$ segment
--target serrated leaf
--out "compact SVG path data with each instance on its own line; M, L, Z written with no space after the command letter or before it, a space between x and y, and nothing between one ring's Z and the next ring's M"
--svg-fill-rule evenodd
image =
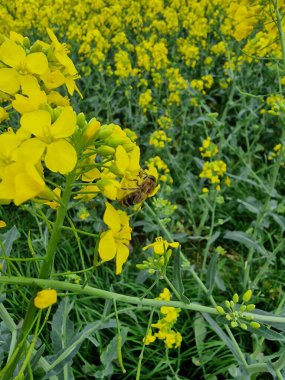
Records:
M71 340L74 334L74 325L68 316L73 307L73 303L70 302L68 297L64 297L58 306L57 310L54 315L52 320L52 324L51 337L53 348L55 353L66 347Z
M52 376L58 375L62 370L65 365L71 361L78 351L83 341L91 335L96 331L102 329L108 328L112 328L116 327L116 320L112 319L106 322L102 321L96 321L92 323L87 325L83 330L79 332L72 338L67 347L61 350L56 354L48 358L50 363L50 369L43 379L48 379Z
M257 243L249 236L245 233L241 231L227 231L224 236L224 240L225 239L236 241L244 245L248 248L252 248L254 249L261 254L265 256L267 255L267 251Z

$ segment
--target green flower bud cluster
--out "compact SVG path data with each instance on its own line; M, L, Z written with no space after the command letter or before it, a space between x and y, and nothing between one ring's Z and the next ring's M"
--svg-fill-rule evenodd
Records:
M221 306L217 306L216 309L219 314L225 316L225 318L229 323L232 328L239 327L243 329L243 330L247 330L248 326L257 329L261 326L258 322L254 321L252 316L243 314L246 312L250 312L254 310L255 306L254 304L248 304L252 296L252 290L247 290L242 297L242 303L238 304L240 298L238 294L234 294L231 301L227 300L225 302L225 309Z
M156 254L155 255L155 252L153 257L149 257L140 264L137 264L136 267L140 270L148 270L149 274L154 274L155 272L159 272L161 273L166 267L172 253L172 250L167 250L165 254L164 255Z

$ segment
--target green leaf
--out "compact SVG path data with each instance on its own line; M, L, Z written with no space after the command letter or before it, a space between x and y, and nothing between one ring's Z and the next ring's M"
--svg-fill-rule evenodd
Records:
M231 341L225 333L221 328L215 321L208 313L202 313L203 316L212 328L216 333L222 340L226 345L234 356L240 365L243 365L243 363L241 362L239 354L236 350L234 346Z
M211 294L213 290L215 282L216 269L218 258L219 255L217 253L213 253L208 267L207 274L206 286L209 290L210 295Z
M276 331L265 327L266 326L261 326L261 327L257 329L253 329L249 325L248 330L256 335L263 337L265 339L273 341L285 341L285 335Z
M241 231L227 231L224 236L225 239L227 239L235 241L244 245L248 248L252 248L261 254L265 256L269 255L268 254L267 251L253 240L252 239L252 238L245 233Z
M185 303L189 304L191 302L190 301L184 294L184 288L182 280L181 269L181 250L180 248L176 250L175 249L174 258L174 267L173 280L173 284L175 287L180 296L182 301Z

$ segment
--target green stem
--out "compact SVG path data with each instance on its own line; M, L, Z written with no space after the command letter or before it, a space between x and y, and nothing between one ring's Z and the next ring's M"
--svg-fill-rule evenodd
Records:
M68 205L71 195L72 188L76 177L75 170L66 177L66 183L62 198L62 203L58 210L57 217L55 222L53 228L46 252L46 260L42 262L39 275L40 279L48 279L53 268L54 259L65 216L66 216ZM17 355L13 355L1 372L0 372L2 380L8 380L12 379L15 368L23 353L23 348L27 337L33 325L37 310L34 304L34 299L38 290L39 290L38 285L34 283L32 294L24 320L23 325L16 344L17 351ZM45 284L41 285L45 287Z
M234 336L231 331L230 327L227 325L224 326L232 342L234 347L235 347L236 352L239 356L242 363L246 371L247 371L247 369L248 365L244 356L244 355L240 349L240 348Z
M65 291L69 291L75 294L82 294L89 295L93 297L108 299L120 302L142 306L157 307L166 306L207 313L217 315L218 313L215 308L201 305L197 303L191 303L187 304L179 301L165 301L150 299L142 299L138 297L129 296L104 290L88 286L82 288L82 285L68 283L62 281L42 279L21 277L4 277L0 276L0 284L7 284L11 285L15 284L28 285L34 285L38 287L46 287ZM245 316L251 316L254 320L258 320L264 322L281 323L285 324L285 317L280 317L264 315L253 313L247 313L246 311Z

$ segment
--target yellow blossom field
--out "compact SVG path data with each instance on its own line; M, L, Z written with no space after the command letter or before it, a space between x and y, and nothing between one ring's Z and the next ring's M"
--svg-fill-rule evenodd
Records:
M285 103L283 95L285 83L285 4L283 0L151 0L37 0L1 0L0 5L0 309L0 380L140 379L144 380L223 379L252 380L285 379L284 239L285 221L284 176L285 140Z

